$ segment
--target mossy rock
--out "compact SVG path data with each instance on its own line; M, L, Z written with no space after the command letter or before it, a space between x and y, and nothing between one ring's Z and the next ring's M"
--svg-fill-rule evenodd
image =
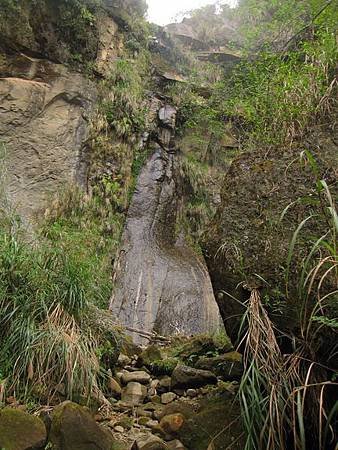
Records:
M112 436L97 424L88 409L77 404L67 401L58 406L54 411L52 417L52 421L49 440L53 450L113 450L118 449L118 443L114 440Z
M137 362L137 367L141 367L144 366L148 368L149 369L151 369L152 364L156 361L162 360L164 355L163 354L163 353L159 347L155 345L149 345L139 356Z
M173 351L181 360L188 364L194 364L200 356L215 356L221 353L227 352L232 350L233 348L232 344L229 338L227 340L223 339L222 342L219 342L211 336L205 335L197 335L179 344Z
M245 447L242 437L243 429L240 417L240 407L228 392L208 396L196 404L190 404L181 401L175 402L167 406L162 413L162 417L181 414L184 419L181 427L176 432L177 437L187 448L197 450L206 450L213 439L214 450L225 450L229 448L233 450L241 450Z
M42 420L38 418L20 410L11 408L5 408L0 411L0 448L7 450L38 450L44 448L47 438L47 434L45 426Z
M223 381L228 381L239 380L243 373L242 355L237 352L232 352L213 357L200 357L194 366L199 369L212 371L216 375L222 377Z
M152 363L150 368L152 372L155 376L169 375L170 376L180 362L181 361L177 358L173 357L169 357L164 359L155 361Z

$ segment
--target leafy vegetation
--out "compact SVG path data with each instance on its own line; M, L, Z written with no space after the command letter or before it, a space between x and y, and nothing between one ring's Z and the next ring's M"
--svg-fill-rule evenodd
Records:
M104 82L103 90L109 94L104 97L101 107L101 111L110 127L114 130L118 137L126 138L130 139L142 131L145 127L147 107L146 109L145 87L147 80L147 68L149 67L148 54L145 51L134 60L122 59L117 61L110 75Z

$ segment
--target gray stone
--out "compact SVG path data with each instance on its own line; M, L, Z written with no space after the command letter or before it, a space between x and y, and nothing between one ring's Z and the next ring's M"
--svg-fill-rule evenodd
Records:
M120 397L122 392L122 389L119 383L112 377L110 377L107 382L108 388L111 394L115 395L118 397Z
M186 393L187 396L191 398L193 398L197 396L198 394L196 390L194 389L188 389Z
M147 436L149 437L143 437L139 439L136 441L137 449L138 450L167 450L166 444L159 437L152 435Z
M153 430L158 428L159 424L159 421L157 420L149 420L147 423L147 427Z
M182 365L178 365L173 372L172 377L172 389L179 389L196 388L211 384L217 384L217 377L213 373L209 371L196 369L188 366Z
M161 395L161 403L166 405L167 404L171 403L173 401L177 398L177 396L176 394L172 392L168 392Z
M118 425L114 427L114 430L119 433L123 433L125 431L123 427Z
M181 441L177 440L174 440L166 443L168 450L186 450L186 446L185 448Z
M177 111L175 108L170 105L166 105L160 109L158 114L159 118L159 119L163 125L172 129L176 128L175 127Z
M165 376L160 380L159 385L160 387L166 390L169 390L171 387L171 377L167 376Z
M127 355L121 354L120 354L118 358L117 365L120 367L124 367L130 364L131 364L131 360Z
M146 387L137 382L129 382L127 386L122 390L122 394L121 398L122 402L124 402L133 406L139 405L142 404L147 393Z
M147 373L143 371L135 371L133 372L125 372L122 376L122 381L124 384L128 384L130 382L135 382L143 384L146 384L150 382L151 378L151 376Z

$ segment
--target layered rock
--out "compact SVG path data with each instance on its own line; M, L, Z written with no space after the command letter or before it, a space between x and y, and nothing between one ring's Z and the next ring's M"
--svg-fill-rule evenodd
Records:
M23 218L33 219L35 215L45 207L51 194L61 189L68 183L77 182L85 187L86 181L86 148L89 135L89 121L94 109L96 94L96 86L81 75L73 72L62 65L21 54L22 55L8 55L6 61L5 76L0 79L0 136L5 149L8 182L6 188L9 199L16 210Z

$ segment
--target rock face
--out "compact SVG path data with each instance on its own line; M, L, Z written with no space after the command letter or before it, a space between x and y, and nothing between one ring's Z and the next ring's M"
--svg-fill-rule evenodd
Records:
M25 218L31 218L40 210L45 207L48 197L68 183L76 182L85 183L85 150L89 132L88 123L95 99L94 85L79 74L70 71L60 64L55 64L48 61L21 55L7 58L6 76L0 79L0 136L5 148L5 155L8 175L7 194L10 201L20 215Z
M57 407L54 411L52 417L52 421L49 439L53 445L53 449L58 450L112 450L114 442L114 440L110 434L105 432L95 421L87 409L76 404L67 401Z
M43 448L46 442L47 436L45 425L42 420L17 409L7 408L0 411L0 448L7 450L39 450Z
M176 238L175 231L180 193L178 172L179 166L178 156L173 145L173 129L176 112L174 108L167 106L160 110L161 127L159 133L159 140L163 147L157 147L147 161L139 176L136 188L128 213L120 254L115 265L115 290L111 302L111 308L114 315L125 325L148 332L154 330L159 333L169 335L180 333L186 335L210 332L219 328L219 315L208 273L203 259L181 240ZM136 334L135 339L141 340Z
M292 237L300 223L311 214L319 214L305 225L297 244L303 247L302 251L294 253L288 284L293 291L290 297L298 298L297 288L304 255L309 253L315 235L319 237L327 233L327 224L321 218L320 206L316 202L316 177L308 164L304 165L299 157L302 145L286 149L277 148L267 154L264 149L256 149L249 153L243 154L235 159L226 175L223 183L221 204L205 238L205 252L208 256L207 261L214 288L227 331L231 338L236 338L240 325L240 320L235 319L243 313L242 307L233 298L245 301L250 295L249 290L256 287L261 288L269 287L269 293L273 292L273 303L284 306L281 327L292 328L297 315L294 310L296 302L287 303L282 299L285 288L285 267ZM304 142L305 148L312 149L318 168L318 177L325 179L331 190L332 199L337 197L337 130L325 129L320 128L310 131ZM283 212L291 204L283 220L280 220ZM243 288L245 282L247 289ZM232 294L227 296L224 292Z

